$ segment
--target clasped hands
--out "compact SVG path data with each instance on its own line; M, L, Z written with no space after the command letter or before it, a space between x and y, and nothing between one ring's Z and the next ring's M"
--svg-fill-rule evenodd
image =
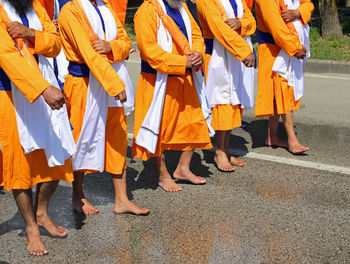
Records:
M186 68L192 68L196 69L200 68L203 64L204 61L203 56L200 52L194 51L192 51L187 54L189 55L186 55Z

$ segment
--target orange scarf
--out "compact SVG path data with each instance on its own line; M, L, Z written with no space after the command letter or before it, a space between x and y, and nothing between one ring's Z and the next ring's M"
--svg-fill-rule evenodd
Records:
M127 7L128 0L110 0L109 4L110 4L112 8L116 13L119 19L123 26L123 28L125 24L125 20Z
M53 20L54 12L54 0L39 0L39 1L43 7L44 7L48 14L51 20Z
M154 7L157 13L161 20L162 20L163 24L169 32L172 37L174 42L180 47L185 55L187 55L191 50L189 43L187 39L175 23L172 18L165 14L161 6L158 1L159 0L149 0L150 2Z
M17 38L13 40L16 42L17 46L17 48L24 59L32 66L40 71L40 69L36 60L32 53L30 52L25 43L25 40L22 38ZM0 1L0 16L5 24L7 25L11 23L13 23L12 22L6 11Z
M226 11L220 0L215 0L217 6L222 17L225 21L229 19L227 15Z

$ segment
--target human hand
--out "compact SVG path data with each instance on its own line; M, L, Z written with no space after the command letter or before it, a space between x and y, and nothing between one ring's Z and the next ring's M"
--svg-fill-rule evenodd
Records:
M300 12L296 9L294 10L283 10L281 14L282 18L285 22L290 22L294 20L299 18L300 16Z
M242 61L246 67L254 67L255 65L255 57L253 52L251 53Z
M192 51L188 54L191 58L191 67L196 68L198 68L202 66L204 61L203 56L200 52L194 51Z
M60 90L53 86L50 86L44 90L42 94L43 97L46 103L50 106L52 110L59 110L66 102L65 98L63 94Z
M230 28L236 31L240 29L241 27L241 23L239 19L231 18L227 19L225 22L229 27L230 25Z
M7 30L10 36L14 39L19 38L23 38L29 40L33 40L35 37L35 31L32 29L27 27L20 23L16 21L17 22L13 22L7 25Z
M56 28L56 30L59 34L59 32L58 19L53 19L52 21Z
M115 99L121 101L119 102L123 103L127 101L127 96L125 90L124 90L116 96L115 95Z
M92 44L92 46L96 52L97 52L101 54L106 54L111 52L112 50L111 46L109 42L104 40L95 40Z
M300 59L304 59L306 55L307 51L305 47L303 46L301 50L300 50L295 54L293 55L297 58Z

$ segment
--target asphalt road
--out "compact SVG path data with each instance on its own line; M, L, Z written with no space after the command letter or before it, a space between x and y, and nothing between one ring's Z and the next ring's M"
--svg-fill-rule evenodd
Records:
M49 212L54 220L68 229L69 236L61 240L51 237L42 229L42 236L51 254L43 257L31 257L26 253L24 225L10 192L0 191L0 263L214 263L299 263L350 263L350 75L308 74L305 81L306 87L300 111L295 113L296 131L302 143L312 148L305 156L294 156L282 149L273 149L263 146L266 134L267 120L254 118L253 111L244 113L244 125L232 133L231 146L232 152L240 154L247 163L245 168L237 168L235 173L221 173L213 165L213 151L196 151L191 165L194 172L207 178L208 183L202 187L182 183L183 191L178 193L166 193L157 187L157 174L151 162L144 162L131 158L129 148L127 174L129 198L138 204L151 209L151 213L144 217L129 215L115 215L112 210L114 201L112 182L108 174L93 174L86 177L85 189L87 196L100 210L99 214L85 218L73 212L70 205L71 185L61 182L52 200ZM139 66L137 55L133 53L128 64L130 74L136 87ZM179 155L175 152L167 152L168 170L174 171ZM132 114L129 118L129 132L132 133Z

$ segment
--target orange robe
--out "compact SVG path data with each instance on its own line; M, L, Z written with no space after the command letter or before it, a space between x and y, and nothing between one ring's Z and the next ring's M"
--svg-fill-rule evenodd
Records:
M198 17L202 29L203 35L205 39L211 39L216 38L220 44L224 46L231 54L241 61L251 54L252 50L247 42L242 38L254 34L256 27L256 22L251 12L247 6L244 0L242 1L244 10L244 17L239 19L241 23L241 29L239 33L231 29L224 21L216 4L216 0L197 0L197 7ZM241 126L241 121L243 110L239 105L223 104L225 105L218 105L212 108L212 126L214 130L230 130ZM207 74L208 66L211 56L212 55L206 53L205 58L205 75Z
M74 3L68 2L61 10L58 21L64 51L68 61L79 63L86 63L89 68L102 86L110 96L116 96L125 89L125 85L107 60L98 53L94 51L79 14ZM127 123L123 108L108 108L106 128L105 169L105 170L113 174L121 174L126 167L127 133ZM64 93L67 98L67 107L70 120L73 127L73 135L76 142L78 139L82 128L88 89L88 77L75 77L69 74L66 77L64 85ZM115 18L118 29L118 39L110 41L112 48L112 53L108 56L112 62L122 62L128 57L131 43L116 14L108 4L107 5Z
M186 70L186 56L182 53L180 48L173 42L173 49L172 53L168 53L161 48L157 42L157 14L154 8L150 2L145 1L139 8L134 18L134 22L137 41L138 46L140 50L141 59L149 63L152 68L165 74L177 75L179 76L168 76L159 136L155 154L148 153L146 149L136 144L135 139L143 122L152 101L156 78L156 74L141 72L136 93L135 104L134 135L133 156L146 160L154 156L160 156L164 150L175 150L188 151L197 148L207 149L212 147L207 126L201 108L192 76L190 72ZM184 6L191 20L192 32L192 50L204 53L205 48L201 32L186 6Z
M290 56L296 54L302 47L300 41L296 42L282 18L280 12L280 7L277 0L256 0L255 7L256 15L258 23L258 29L263 32L270 33L273 37L275 44L265 43L259 43L258 56L258 91L256 100L255 113L256 117L271 116L275 114L285 114L289 111L298 110L300 106L300 99L295 102L293 87L288 86L288 82L278 74L273 73L272 68L281 48ZM301 15L300 19L303 24L307 24L310 20L314 6L310 0L302 0L298 9ZM277 112L273 109L275 105Z
M18 131L15 112L12 99L12 92L0 90L0 140L1 146L0 165L0 183L6 190L19 189L28 189L38 183L56 180L64 180L71 183L73 179L71 159L66 160L65 166L48 167L44 150L37 150L25 155L20 142ZM0 26L0 66L5 72L9 78L21 91L30 102L34 102L41 94L50 85L37 70L28 64L15 47L14 42L7 32L5 24L1 21ZM35 0L33 6L43 26L43 31L35 31L35 44L31 46L30 51L34 54L42 54L48 57L53 57L57 55L61 48L60 40L55 27L52 23L46 12L39 2Z

